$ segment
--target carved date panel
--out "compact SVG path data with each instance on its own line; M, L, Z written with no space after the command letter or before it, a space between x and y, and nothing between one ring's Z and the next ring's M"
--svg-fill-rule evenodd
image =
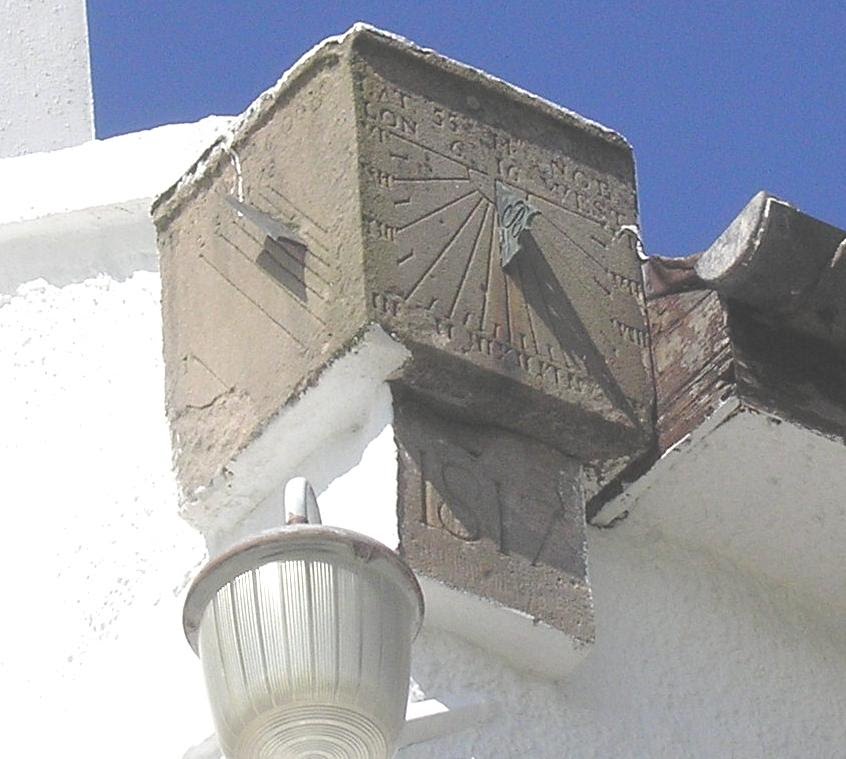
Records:
M401 509L401 551L415 569L438 580L524 612L581 638L590 636L590 594L586 579L586 547L579 465L574 460L533 440L496 429L444 419L403 391L396 390L395 433L399 448L399 489Z

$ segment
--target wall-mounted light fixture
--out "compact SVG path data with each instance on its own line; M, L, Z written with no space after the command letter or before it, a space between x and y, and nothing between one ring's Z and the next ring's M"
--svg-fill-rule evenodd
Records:
M369 538L348 530L322 526L313 490L299 477L286 485L285 502L288 526L249 539L208 563L193 583L186 600L183 619L186 636L201 659L220 746L229 759L271 759L286 757L324 757L328 759L386 759L394 754L405 719L410 669L410 650L423 618L423 596L413 573L393 551Z

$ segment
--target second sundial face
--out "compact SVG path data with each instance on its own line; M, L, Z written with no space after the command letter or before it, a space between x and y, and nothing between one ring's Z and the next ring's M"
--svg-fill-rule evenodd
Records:
M637 217L632 158L628 147L494 91L410 62L398 67L394 59L371 50L353 65L358 124L365 242L375 259L369 284L373 310L408 341L464 359L468 373L478 368L493 373L634 433L647 424L649 411L648 342L637 248Z

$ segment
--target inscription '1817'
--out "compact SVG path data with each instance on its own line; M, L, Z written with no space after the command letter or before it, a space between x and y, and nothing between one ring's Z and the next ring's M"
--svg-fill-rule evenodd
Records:
M432 527L441 527L458 539L466 541L476 541L482 536L478 518L473 513L471 504L480 497L480 485L477 478L465 467L453 464L441 464L440 469L441 479L445 482L449 499L459 508L463 518L458 517L434 487L425 470L421 472L421 503L422 507L421 522ZM500 518L498 541L498 547L504 554L508 552L503 539L503 532ZM426 459L425 451L420 451L421 467ZM498 502L499 511L502 512L502 504Z
M542 498L533 506L541 511L532 516L533 530L524 529L525 503L517 503L507 496L508 488L506 481L500 481L488 471L482 471L460 461L439 458L433 449L421 449L418 453L420 484L420 522L428 527L444 530L458 540L469 543L489 540L500 554L507 555L518 554L537 565L542 559L548 563L551 557L543 557L557 522L566 517L571 499L564 491L575 486L560 481L551 498Z

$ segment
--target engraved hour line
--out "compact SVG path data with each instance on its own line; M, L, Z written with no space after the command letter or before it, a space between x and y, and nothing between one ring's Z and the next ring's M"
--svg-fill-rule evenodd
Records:
M568 363L569 352L573 347L564 345L560 337L551 325L549 330L565 357L563 364L572 375L577 376L583 381L590 379L589 375L584 372L571 358ZM539 275L531 259L526 260L526 262L531 274L540 297L540 303L546 313L550 325L556 322L546 300L546 293Z
M557 208L564 212L574 215L601 228L605 228L603 224L590 216L576 209L569 208L553 200L547 196L534 190L532 191L525 190L530 197L533 197ZM603 247L607 247L607 244L603 244Z
M265 194L260 191L256 191L256 194L266 202L270 208L280 215L287 223L286 214L275 204ZM308 246L310 254L325 267L331 271L333 269L333 265L314 250L310 243ZM322 232L326 231L319 227L313 221L299 210L295 208L295 212L301 215ZM329 248L322 242L316 241L316 245L323 249L328 254Z
M584 253L587 258L602 269L605 274L609 273L609 270L606 268L596 259L582 247L567 233L548 218L547 219L548 223L565 236L575 246ZM590 296L594 297L594 292L578 278L573 278L573 282L577 285ZM593 277L594 281L610 296L611 291L603 286L596 277Z
M488 203L484 210L482 221L480 225L472 246L471 251L459 281L460 283L448 314L449 319L454 319L454 312L467 281L467 277L470 267L478 249L478 244L480 240L488 218L488 213L492 206Z
M541 297L541 302L551 324L562 318L557 311L554 311L546 299L547 290L552 288L544 288L544 283L533 262L529 262L529 267ZM569 358L573 368L568 369L574 374L581 373L583 379L592 379L589 374L585 374L585 368L579 365L578 361L573 358L574 349L572 345L565 346L559 335L557 335L554 328L549 327L553 334L566 358L563 364L568 367L566 357Z
M505 304L505 309L507 336L504 340L509 343L513 343L513 335L510 309L509 286L509 277L502 268L495 266L495 261L499 256L499 245L495 227L492 232L489 256L489 280L495 277L502 282ZM496 332L497 323L494 322L492 333L497 337ZM490 296L489 290L486 294L486 298Z
M507 342L514 344L514 337L512 323L512 319L509 289L509 283L510 277L503 269L502 276L504 285L505 303L505 317L507 332Z
M614 273L606 267L583 247L570 235L547 217L546 221L563 235L588 259L603 271L606 276L613 276ZM572 281L591 297L595 296L594 293L580 278L573 278ZM606 286L594 275L591 278L606 294L611 295L611 289Z
M397 229L400 233L417 224L430 218L452 206L455 205L469 197L475 193L478 193L478 190L474 188L465 194L444 204L425 214L419 218L409 223L399 227Z
M325 296L306 283L304 279L291 270L275 257L271 256L287 273L307 290L311 292L320 300L325 302ZM222 233L219 233L220 238L240 254L246 261L255 266L257 262L241 250L235 243ZM264 249L264 245L240 226L236 225L236 229L241 232L252 241ZM285 251L286 255L291 256Z
M207 258L203 254L199 254L199 258L203 261L225 281L230 285L269 319L302 348L305 344L294 335L281 323L270 314L257 302L246 293Z
M455 233L429 265L418 280L406 295L406 298L410 298L439 262L461 233L465 229L476 212L485 199L482 197L477 202L471 211L458 228Z
M310 317L314 319L325 327L325 321L319 316L312 311L300 300L288 294L290 301L294 303L304 310ZM224 234L219 233L220 238L244 257L251 265L256 266L256 262L247 256L230 240ZM292 277L302 284L301 280L291 274ZM240 290L236 285L232 281L233 286ZM217 267L212 267L219 271ZM207 260L204 256L200 256ZM290 273L286 268L286 272Z
M276 188L272 186L268 186L268 189L280 198L292 208L297 213L306 219L324 234L329 235L329 230L319 223L311 216L302 210L280 191Z
M215 373L197 354L192 352L186 357L195 361L209 373L225 390L232 386L224 382L222 378Z
M603 284L598 277L594 276L592 278L596 285L605 292L605 294L610 296L612 292L610 288Z
M540 344L535 326L534 318L532 316L532 310L529 306L528 300L524 298L526 301L526 311L529 315L529 326L532 331L532 338L535 342L535 353L541 354L541 349ZM523 271L523 266L528 265L526 261L518 262L518 268L520 272L520 281L523 286L524 293L528 284L527 279ZM538 294L545 309L546 307L546 302L544 293L542 288L538 287ZM537 277L534 266L531 266L531 273L535 280L535 284L537 287ZM557 339L553 330L552 335L553 339ZM550 351L549 359L552 359L552 352ZM565 360L564 364L566 367L567 363Z
M383 128L386 133L421 150L431 152L460 166L467 171L476 170L470 165L463 162L448 154L430 146L424 145L405 136ZM595 219L575 209L566 207L546 196L535 191L529 191L521 188L531 196L537 198L566 212L574 215L598 226L603 228L603 225ZM487 175L485 172L480 172Z
M311 273L327 287L331 288L331 282L313 268L308 266L306 262L307 255L302 262L288 251L284 244L279 243L271 237L270 239L274 241L282 250L285 254L287 258L292 260L296 266L300 266ZM290 270L280 262L276 261L307 289L312 291L319 298L325 301L325 296L320 293L306 283L304 279L295 272ZM236 222L234 227L261 248L265 249L263 242L257 238L245 227L240 225ZM245 254L239 250L248 260L253 261ZM276 260L275 256L272 257Z
M584 254L584 256L592 262L616 282L617 277L638 287L639 283L611 269L594 256L584 247L580 244L565 230L559 226L550 218L546 216L546 221L569 240L571 241L574 246ZM611 290L602 285L596 277L593 277L594 281L609 295ZM582 285L583 289L587 290L586 286ZM595 241L598 238L592 237Z
M576 331L576 341L582 336L589 346L581 357L587 375L587 379L600 388L608 400L616 402L627 418L639 428L641 424L632 408L631 404L620 387L618 381L609 368L604 357L599 351L595 342L582 322L578 311L564 294L564 305L571 310L572 330ZM536 280L540 286L540 278L532 262L531 267ZM546 309L549 314L550 309L547 303L543 300ZM580 329L583 334L577 335Z
M541 347L538 341L532 314L529 302L526 296L526 291L521 262L519 260L515 272L520 281L520 290L523 294L523 300L528 319L529 326L532 338L535 348L535 353L540 355Z
M603 271L608 272L607 267L585 248L579 243L565 230L553 221L549 216L545 216L546 221L559 232L563 235L589 259L602 269ZM534 196L543 201L560 208L557 204L552 203L541 196ZM563 209L561 210L569 211L569 209Z
M406 255L400 256L397 260L398 264L403 264L414 256L415 252L412 247Z
M488 252L487 273L486 277L482 310L479 326L480 331L484 331L484 328L490 294L492 271L495 255L494 244L496 233L495 225L491 224L491 230L490 243L488 247Z

